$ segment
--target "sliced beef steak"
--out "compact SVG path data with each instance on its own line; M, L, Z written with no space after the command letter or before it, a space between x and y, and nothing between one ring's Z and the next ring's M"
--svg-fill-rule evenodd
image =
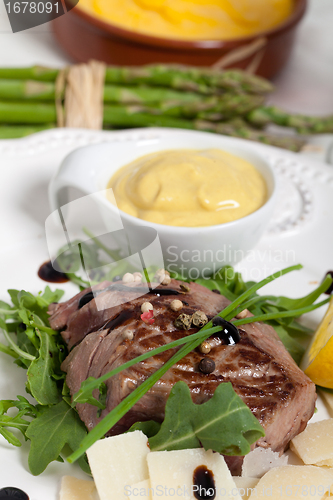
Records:
M194 402L200 404L212 397L217 386L223 382L231 382L234 389L251 410L265 429L266 435L257 442L257 446L268 447L282 453L292 438L304 429L314 410L316 395L314 385L296 365L282 344L273 328L260 322L241 326L241 341L235 345L226 347L218 337L211 337L212 349L208 356L215 361L216 368L212 374L202 374L197 367L204 355L198 350L193 351L170 369L154 386L107 434L112 435L125 431L136 421L152 420L163 421L165 405L172 386L181 379L188 384ZM170 304L176 297L186 302L181 312L191 314L200 308L209 317L214 316L228 304L227 299L197 284L190 283L190 292L180 296L172 295L167 296L147 295L137 298L120 306L111 307L112 295L126 292L107 290L103 292L106 309L98 312L93 300L81 308L71 312L67 319L67 329L62 333L71 346L80 341L70 353L62 367L67 373L67 383L73 395L80 387L81 383L89 376L98 377L145 352L195 332L196 328L186 331L175 328L174 321L180 312L171 311ZM175 353L174 349L148 359L123 371L107 381L107 407L98 418L96 407L86 404L78 405L79 414L89 430L149 376L153 373ZM151 326L141 320L141 304L147 300L153 304L155 320ZM237 472L241 461L231 459L233 472ZM181 291L179 282L173 280L168 288ZM124 330L132 330L133 340L124 339Z

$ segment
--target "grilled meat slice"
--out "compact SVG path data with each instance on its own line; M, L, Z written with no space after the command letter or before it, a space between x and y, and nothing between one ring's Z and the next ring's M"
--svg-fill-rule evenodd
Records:
M199 362L205 355L198 350L193 351L170 369L154 386L107 434L112 435L125 431L136 421L152 420L163 421L166 401L172 387L177 381L182 380L188 384L194 402L199 405L212 397L217 386L223 382L231 382L234 389L251 410L265 429L266 435L257 442L257 446L268 447L275 451L282 452L292 438L304 429L314 410L316 395L314 385L297 366L285 349L273 328L260 322L241 326L241 341L235 345L227 346L216 336L210 339L212 347L209 357L214 360L216 367L213 373L203 374L198 369ZM195 332L197 329L179 330L173 324L179 313L171 310L170 303L176 296L166 296L146 295L125 304L108 309L112 321L100 331L88 333L96 324L105 325L106 318L105 311L97 311L93 301L69 316L67 324L71 326L68 342L73 343L73 331L77 332L82 325L84 338L70 353L62 367L67 373L66 380L72 395L80 388L81 382L90 376L98 377L145 352ZM98 418L96 407L86 404L78 405L79 414L89 430L149 376L167 361L177 351L173 349L133 366L113 377L107 381L107 407ZM180 297L186 302L181 312L191 314L200 308L210 318L228 305L227 299L197 284L190 283L190 292ZM150 325L141 321L141 304L147 300L154 305L155 322ZM124 330L132 330L133 341L123 337ZM180 283L173 280L169 287L180 291ZM111 303L110 295L118 292L106 291L105 304ZM238 472L241 460L232 461L234 472ZM88 326L81 323L86 316L91 320Z

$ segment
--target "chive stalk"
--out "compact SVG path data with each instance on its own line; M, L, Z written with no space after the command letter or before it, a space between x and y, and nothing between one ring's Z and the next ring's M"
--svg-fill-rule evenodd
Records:
M314 310L328 303L332 299L329 296L328 298L319 303L315 304L295 310L270 313L266 313L261 315L236 320L232 323L236 326L239 326L255 322L275 320L276 319L292 317L297 317Z

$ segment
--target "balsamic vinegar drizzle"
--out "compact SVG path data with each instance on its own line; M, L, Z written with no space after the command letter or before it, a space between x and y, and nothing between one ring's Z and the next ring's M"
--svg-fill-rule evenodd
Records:
M29 500L29 498L27 494L23 491L22 490L15 487L6 487L0 489L0 500L9 500L10 498L18 500Z
M41 265L38 271L38 274L39 278L47 282L54 283L64 283L69 281L69 280L68 276L64 273L56 270L53 266L51 261L47 261Z
M144 287L129 287L125 285L116 282L110 286L100 290L91 291L81 297L79 301L78 307L79 309L89 302L97 295L106 291L124 291L131 292L142 293ZM153 289L149 288L147 294L151 294L159 296L164 295L182 295L183 292L168 288L163 288Z
M93 292L92 290L84 295L79 299L78 308L79 309L80 309L85 305L91 301L94 297L94 293L95 294L97 295L97 291Z
M208 469L205 465L202 465L197 467L194 471L193 476L193 493L194 497L198 500L206 500L208 499L213 500L216 496L216 488L215 484L214 475L212 471Z
M222 330L212 335L219 337L225 344L230 345L234 345L239 342L241 338L238 330L236 326L222 318L218 316L212 319L212 326L221 326Z
M122 324L126 321L132 317L136 317L134 311L130 310L125 310L112 319L107 321L99 330L100 331L107 329L111 330Z

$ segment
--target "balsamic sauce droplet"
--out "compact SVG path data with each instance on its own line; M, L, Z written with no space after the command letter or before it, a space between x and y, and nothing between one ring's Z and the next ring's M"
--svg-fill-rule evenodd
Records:
M18 500L29 500L28 496L25 492L20 489L13 487L6 487L0 489L0 500L7 500L10 498Z
M230 322L218 316L212 319L212 326L221 326L222 330L212 335L217 336L227 345L234 345L240 341L241 337L237 327Z
M214 477L213 472L206 467L205 465L201 465L194 470L193 477L193 493L194 497L198 500L206 500L208 499L213 500L216 496L216 489Z
M51 261L49 261L44 263L39 267L38 274L39 278L47 282L54 283L64 283L69 281L69 280L68 276L64 273L56 270L52 265Z
M329 287L324 293L328 295L331 295L333 291L333 281L332 283ZM333 271L328 271L325 276L325 279L327 276L331 276L329 277L333 278Z
M112 330L119 326L129 319L135 317L135 312L132 310L125 310L112 319L107 321L99 330L100 331L107 329Z
M78 308L79 309L80 309L85 305L91 301L94 297L94 293L91 291L84 295L79 299Z

